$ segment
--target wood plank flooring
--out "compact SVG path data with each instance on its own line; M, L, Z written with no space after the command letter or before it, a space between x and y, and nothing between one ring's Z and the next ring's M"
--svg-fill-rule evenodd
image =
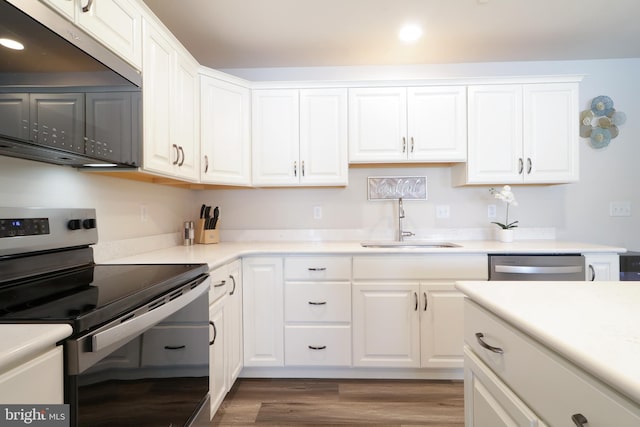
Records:
M286 426L301 426L352 425L398 427L403 426L464 427L463 381L386 380L252 379L240 378L230 391L212 421L212 426L251 426L255 425Z

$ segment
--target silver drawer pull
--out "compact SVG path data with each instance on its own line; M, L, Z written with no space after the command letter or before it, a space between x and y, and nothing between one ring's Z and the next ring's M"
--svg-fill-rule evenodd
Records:
M585 416L580 413L579 413L572 415L571 419L575 424L576 426L581 427L585 427L588 422L588 421Z
M225 286L226 282L225 280L221 280L223 281L218 282L220 283L214 284L214 288L216 288L220 287Z
M322 350L326 349L326 346L313 346L309 345L308 348L312 350Z
M485 336L481 333L476 333L475 335L479 344L484 348L489 350L495 353L502 354L505 352L502 348L492 346L488 344L482 339Z
M310 271L326 271L326 267L311 267L307 269Z
M308 304L311 305L326 305L327 303L326 301L318 302L309 301Z
M169 350L177 350L184 349L187 347L184 345L180 345L182 346L164 346L164 349Z

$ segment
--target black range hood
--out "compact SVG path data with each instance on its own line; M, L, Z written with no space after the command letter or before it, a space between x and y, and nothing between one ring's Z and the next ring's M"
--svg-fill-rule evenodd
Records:
M0 0L0 39L18 40L25 48L21 50L13 50L0 45L0 155L76 167L97 167L121 169L137 169L140 165L140 149L142 138L141 76L139 72L70 22L40 2L31 0L11 0L17 7L4 0Z

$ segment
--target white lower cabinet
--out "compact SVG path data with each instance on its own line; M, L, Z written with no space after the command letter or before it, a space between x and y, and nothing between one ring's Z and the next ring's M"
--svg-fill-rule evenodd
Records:
M620 266L619 255L615 253L595 253L593 254L584 254L586 278L587 281L620 281Z
M640 407L572 363L471 301L466 300L464 309L466 358L465 391L466 425L479 427L499 425L536 426L543 425L538 420L543 420L548 426L621 427L640 426ZM517 422L494 422L496 415L504 413L504 409L515 403L525 416ZM494 396L504 395L512 402L506 403Z
M5 404L60 404L64 403L63 394L63 352L62 347L58 346L31 359L10 370L0 373L0 403Z
M463 364L463 296L453 288L456 279L487 280L487 255L472 255L416 255L392 257L386 256L353 257L353 365L363 367L449 368L461 368Z
M225 308L226 296L220 298L214 303L210 305L209 312L209 319L211 327L209 346L210 346L209 356L210 376L210 383L209 388L210 398L211 416L212 418L222 402L228 390L225 348Z
M242 260L243 291L243 321L244 365L248 367L280 367L284 365L284 323L283 292L283 261L281 257L249 257Z

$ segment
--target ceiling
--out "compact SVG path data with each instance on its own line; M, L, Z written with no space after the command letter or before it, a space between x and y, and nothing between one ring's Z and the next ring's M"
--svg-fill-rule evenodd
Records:
M640 1L635 0L217 0L143 0L202 65L218 69L232 68L431 64L482 62L597 59L640 57ZM423 29L423 36L414 44L404 44L397 39L399 28L406 22L418 23Z

